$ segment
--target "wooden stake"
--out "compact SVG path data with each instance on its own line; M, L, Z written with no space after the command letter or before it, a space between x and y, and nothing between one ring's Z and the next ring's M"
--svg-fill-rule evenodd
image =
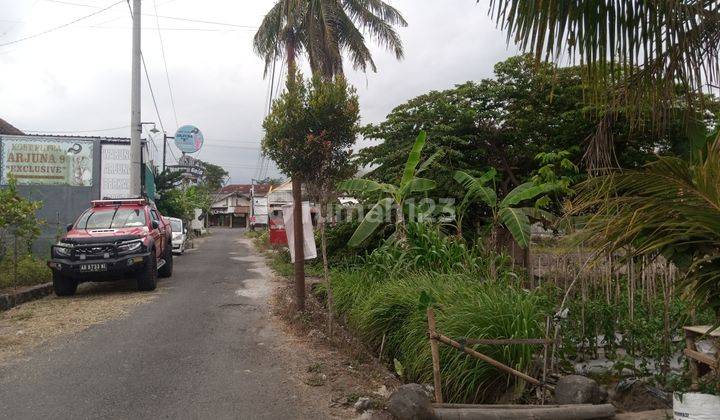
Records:
M438 344L435 337L437 336L436 329L436 324L434 311L430 306L427 310L428 323L428 327L430 342L433 367L434 391L436 403L443 403L441 383L440 358Z
M544 386L553 390L553 387L542 383L538 380L532 377L514 369L484 354L478 352L473 349L466 347L455 341L441 334L435 333L434 337L438 341L455 348L467 354L477 358L496 367L496 368L520 378L534 385L540 386Z

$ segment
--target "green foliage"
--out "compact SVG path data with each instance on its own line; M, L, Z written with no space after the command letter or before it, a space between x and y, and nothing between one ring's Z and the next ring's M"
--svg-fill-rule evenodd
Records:
M498 198L496 192L485 184L494 178L496 171L492 169L485 174L476 178L463 171L455 171L455 179L467 191L459 210L464 211L469 203L476 201L480 201L490 208L492 216L490 221L493 231L499 226L503 226L510 232L517 243L523 248L527 248L530 243L531 226L530 218L550 220L555 217L537 207L515 207L520 204L534 199L557 189L557 183L545 183L537 184L530 182L522 184L512 190L498 203Z
M632 255L663 255L686 273L679 281L691 296L720 314L720 137L709 148L703 159L696 163L673 157L662 157L638 171L613 172L605 176L590 178L578 187L580 192L571 215L590 214L578 241L588 240L597 246L600 252L610 253L622 249L628 249Z
M430 154L441 150L444 156L434 164L432 179L438 183L437 194L442 197L463 197L452 177L457 169L474 168L470 175L476 176L492 167L499 171L498 190L504 193L532 178L541 165L534 158L543 153L570 152L564 158L576 165L582 160L581 143L596 132L597 114L603 111L586 103L581 69L577 67L558 67L545 63L539 63L530 56L516 56L496 64L494 78L460 84L451 89L426 93L396 107L382 123L366 126L363 131L365 138L379 140L381 144L360 150L360 162L373 168L368 177L380 182L393 183L403 167L418 130L425 130L433 141L426 146ZM686 130L687 105L680 102L664 117L665 130L661 133L653 128L652 119L646 115L636 116L630 121L621 109L609 133L614 139L614 151L620 166L624 168L638 167L655 158L656 154L677 153L692 134ZM706 104L717 108L717 99L707 97ZM702 126L710 123L700 119Z
M14 258L10 255L0 261L0 290L11 287L28 286L39 284L51 281L51 272L44 259L37 258L30 254L23 254L18 256L16 269L14 266ZM17 272L17 278L14 277Z
M663 293L656 293L649 296L646 291L639 287L634 291L632 316L627 276L615 280L620 283L616 291L610 297L603 282L586 280L582 292L578 291L569 298L567 317L560 320L562 344L558 349L558 356L564 365L597 358L602 346L605 357L612 361L618 377L627 369L635 375L646 377L654 376L663 383L667 381L669 372L663 372L663 364L668 362L686 347L684 341L674 341L673 337L682 325L712 323L713 315L709 310L697 310L695 314L696 319L691 322L691 313L695 306L678 294L669 296L667 304L668 318L668 337L664 337L665 323L664 315L665 303ZM549 309L562 299L565 291L552 285L551 281L545 280L540 292L545 293Z
M439 226L424 223L411 222L407 223L407 236L405 242L387 241L363 259L362 267L366 270L375 274L379 277L403 274L419 270L425 270L431 272L448 274L461 272L473 276L480 281L491 278L490 265L494 263L502 279L513 279L517 277L509 270L510 262L509 256L493 254L482 248L479 243L469 247L461 237L445 235Z
M329 226L326 228L327 250L329 263L334 267L348 266L358 263L365 256L381 246L386 239L391 235L393 231L391 227L384 229L378 229L366 240L357 247L350 247L348 243L353 234L359 226L360 222L354 221L350 222L340 223L335 226ZM316 231L316 244L320 243L319 232Z
M207 212L211 203L211 198L208 189L203 185L186 187L177 187L163 192L161 198L157 200L156 204L160 213L166 216L179 218L183 220L187 223L194 218L194 212L196 208Z
M369 2L355 0L340 2L329 0L312 1L278 0L265 16L254 38L253 44L256 52L265 58L266 72L274 61L284 55L289 65L293 65L297 55L303 52L307 53L313 75L327 79L343 74L343 53L347 55L356 69L366 70L368 66L375 72L376 67L365 41L367 36L377 40L380 45L393 52L399 60L404 55L401 41L393 26L406 26L407 24L398 10L383 1L375 0Z
M220 190L224 186L229 174L225 169L220 166L207 162L199 160L200 165L204 168L203 179L203 183L209 190L213 192Z
M38 237L43 222L37 219L35 212L42 207L42 202L38 201L30 201L22 197L17 190L17 180L11 176L8 180L8 185L0 189L0 259L4 258L8 252L8 248L14 248L16 239L20 243L20 247L29 251L33 241Z
M288 77L287 89L273 105L272 110L263 123L265 134L262 144L263 153L275 162L280 170L287 176L300 178L304 181L331 180L346 176L354 170L349 161L350 152L349 148L354 144L359 116L359 108L358 99L354 89L341 77L331 81L322 81L316 78L306 83L299 73L297 77Z
M539 337L541 333L539 301L534 295L505 282L479 282L475 276L461 273L443 274L432 272L409 272L399 276L376 276L362 269L334 273L332 283L335 296L335 310L346 317L351 327L368 343L378 350L384 340L383 359L396 360L407 382L432 383L432 367L425 309L418 305L423 294L437 304L437 328L444 334L451 337L488 338L506 338ZM490 365L444 346L440 349L444 397L450 402L491 402L515 383L515 379L501 373ZM476 349L521 371L529 371L534 350L531 346L471 346Z
M539 153L535 156L535 160L542 165L542 166L533 173L532 182L537 185L548 183L554 183L557 187L555 192L565 196L572 197L576 192L571 188L580 180L579 168L569 159L573 152L566 150L543 152ZM574 150L579 149L575 146Z
M641 1L586 2L566 1L529 2L522 0L492 0L490 4L490 11L499 26L508 32L508 40L514 40L522 50L533 53L537 59L560 58L564 54L583 63L587 82L600 92L597 99L616 102L612 106L630 107L648 99L659 115L678 95L677 84L682 86L681 92L702 92L705 86L714 84L718 79L717 73L705 71L720 66L720 60L715 52L717 45L719 19L715 3L666 1L649 3ZM621 85L613 86L619 80ZM643 67L636 68L639 62Z
M434 189L436 185L435 181L418 177L421 172L428 167L435 158L433 156L420 166L420 160L427 136L425 132L420 132L409 154L402 172L402 177L398 184L379 183L368 179L354 179L343 182L339 186L340 190L365 193L380 193L381 195L377 202L368 212L349 241L349 246L358 246L371 235L383 224L389 220L394 206L396 216L395 220L397 238L403 241L405 233L404 213L406 200L413 194L422 193Z

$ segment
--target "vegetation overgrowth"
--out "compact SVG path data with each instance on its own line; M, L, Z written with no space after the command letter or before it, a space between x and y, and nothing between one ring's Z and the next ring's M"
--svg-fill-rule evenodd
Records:
M675 339L682 324L709 321L719 309L717 220L718 144L707 148L715 157L695 162L698 147L715 124L719 102L712 96L687 92L697 81L682 78L657 81L669 95L647 95L647 84L627 85L628 81L648 82L658 69L683 68L671 56L664 65L637 67L634 53L611 56L610 63L593 58L606 45L591 45L594 39L579 40L597 67L561 67L535 60L552 46L565 47L567 40L547 41L543 19L525 7L495 14L499 23L518 16L527 22L507 29L513 35L538 35L520 46L534 46L537 54L511 58L495 65L495 78L461 84L447 91L427 93L395 108L382 123L365 126L363 135L380 142L359 152L359 163L371 167L368 175L341 183L334 193L349 192L369 209L360 222L328 226L322 237L324 261L333 267L330 282L317 290L338 315L407 381L432 382L425 308L429 304L437 308L439 329L451 337L502 338L546 336L545 318L555 314L555 332L564 343L551 358L559 371L575 373L577 363L590 358L606 358L618 374L657 375L667 385L673 359L682 343ZM316 164L306 157L323 149L306 140L339 121L325 121L309 130L294 105L311 88L296 73L296 58L306 51L316 83L336 83L343 70L332 36L308 36L324 27L329 35L337 34L309 3L280 1L270 12L255 38L255 48L270 63L283 56L288 67L288 90L274 106L264 128L280 145L297 144L296 149L271 148L266 151L294 181L295 201L300 201L300 177ZM442 348L443 392L450 402L489 402L511 390L518 391L525 385L451 349ZM580 242L561 246L581 261L559 279L547 270L533 267L530 250L537 234L553 233L579 233ZM520 371L533 373L535 349L528 346L477 347ZM426 213L413 204L432 196L461 203L455 212ZM283 274L291 274L286 250L273 250L273 266ZM573 17L591 29L603 21L585 10ZM694 76L708 59L701 54L687 64ZM404 24L394 9L386 9L387 25ZM646 45L647 38L638 37L620 42L626 46ZM672 109L654 107L673 97ZM641 8L642 22L655 16ZM592 90L607 83L613 86L605 92ZM346 100L354 115L356 100ZM674 26L671 40L683 32ZM563 224L550 224L565 213ZM587 93L602 96L589 101ZM665 59L666 50L653 57ZM695 106L701 95L705 106ZM607 265L589 264L606 259Z
M40 233L40 229L44 222L36 217L36 212L43 204L39 201L34 201L26 199L19 193L16 180L11 176L8 180L8 184L0 189L0 289L22 286L27 286L47 282L50 278L50 271L43 260L32 256L32 245Z

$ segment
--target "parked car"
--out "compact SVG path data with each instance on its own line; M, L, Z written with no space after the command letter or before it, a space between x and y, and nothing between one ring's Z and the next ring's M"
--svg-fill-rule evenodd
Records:
M173 252L179 254L183 254L184 252L187 239L187 228L184 224L182 220L178 218L167 217L166 219L170 222L171 227L172 231L172 248Z
M123 199L121 200L100 200L92 201L91 206L72 224L67 226L67 232L56 244L51 246L51 257L48 264L52 271L55 294L59 296L68 296L74 294L79 283L91 281L112 281L131 275L136 277L138 290L148 291L156 289L157 277L170 277L173 270L171 228L170 223L162 217L153 204L149 204L145 199Z

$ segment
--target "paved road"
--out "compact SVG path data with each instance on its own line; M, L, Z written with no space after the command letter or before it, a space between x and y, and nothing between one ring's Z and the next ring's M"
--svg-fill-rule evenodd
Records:
M198 249L176 258L173 278L163 280L156 300L133 309L129 316L96 326L67 340L57 340L30 353L29 359L0 368L0 418L18 419L145 418L219 419L232 418L254 419L318 418L316 414L298 407L299 393L288 379L282 360L270 347L280 339L269 327L263 297L268 290L254 266L248 247L240 243L241 232L233 230L217 230Z

